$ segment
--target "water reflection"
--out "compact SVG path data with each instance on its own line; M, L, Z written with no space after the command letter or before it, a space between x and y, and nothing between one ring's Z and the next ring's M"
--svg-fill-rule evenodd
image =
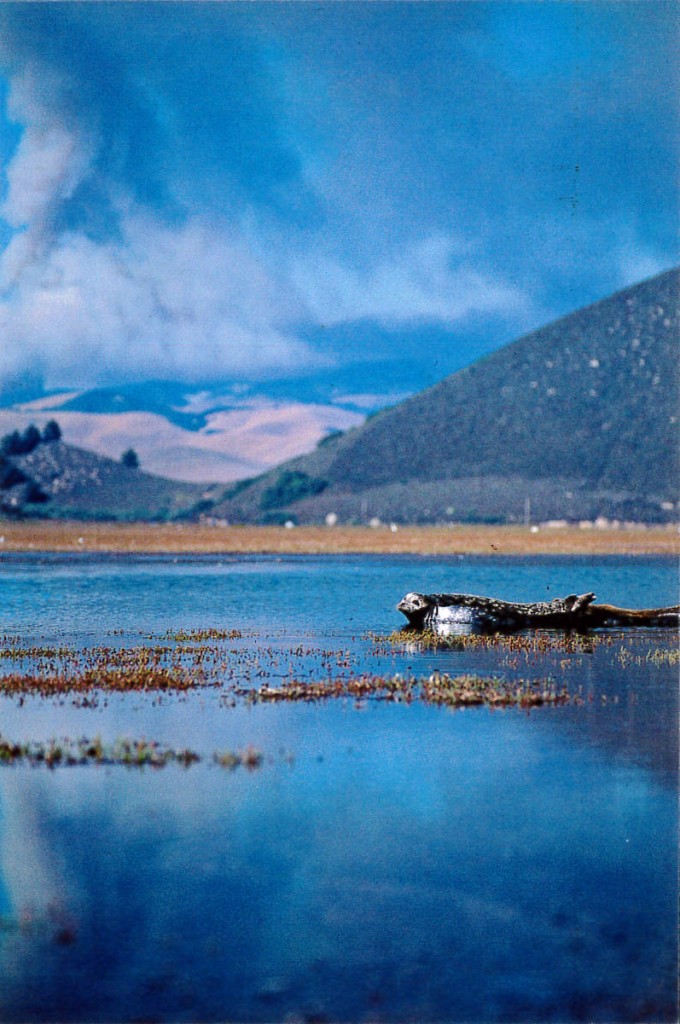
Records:
M315 737L331 753L324 761L305 755L293 766L268 766L254 775L227 774L207 767L132 776L119 768L48 774L22 769L3 775L3 876L10 902L1 944L4 982L0 999L3 1020L282 1020L287 1013L355 1021L373 1012L393 1020L673 1020L674 912L669 896L675 889L673 793L641 769L612 764L508 713L425 714L414 736L413 709L383 708L357 736L353 748L332 747L330 734ZM324 730L326 717L310 716L309 727Z

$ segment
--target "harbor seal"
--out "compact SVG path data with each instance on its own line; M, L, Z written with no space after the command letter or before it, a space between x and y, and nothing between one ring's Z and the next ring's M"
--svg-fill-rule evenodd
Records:
M594 605L595 594L591 592L579 595L574 594L548 602L520 603L467 594L425 594L410 591L397 605L397 609L405 615L412 629L439 633L514 630L525 628L558 627L567 628L595 628L605 626L641 626L677 627L680 623L680 606L638 610L621 608L611 605Z

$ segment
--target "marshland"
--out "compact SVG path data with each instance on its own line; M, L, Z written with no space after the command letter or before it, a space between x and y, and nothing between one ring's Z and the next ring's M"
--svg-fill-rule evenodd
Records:
M632 523L618 528L597 528L592 522L556 527L535 525L532 530L522 526L454 524L424 527L383 523L374 528L363 526L305 526L288 529L277 526L231 526L224 523L163 523L70 521L28 519L3 521L0 531L0 552L76 552L157 554L294 554L529 555L679 554L680 548L677 526Z
M4 612L0 662L0 866L0 1019L11 1021L224 1020L234 1020L661 1021L675 1015L678 659L675 630L544 631L445 637L405 632L396 605L407 590L461 591L526 601L593 589L601 599L636 608L675 603L675 561L667 554L501 553L504 533L480 531L486 552L410 553L409 544L396 553L266 553L175 548L160 552L93 551L100 527L72 524L77 549L64 543L11 551L24 523L6 530L0 565ZM423 530L418 541L424 550L437 534ZM280 544L305 533L279 529ZM365 530L365 544L382 532Z

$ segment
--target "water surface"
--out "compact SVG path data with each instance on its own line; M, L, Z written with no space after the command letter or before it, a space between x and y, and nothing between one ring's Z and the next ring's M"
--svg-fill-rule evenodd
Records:
M291 674L310 679L367 672L471 672L564 680L581 703L532 711L438 708L377 702L231 707L217 687L175 697L125 693L85 707L63 700L0 698L1 733L16 739L87 735L147 737L193 748L207 757L189 770L83 767L50 771L19 765L0 770L0 1019L7 1021L206 1021L361 1020L465 1022L668 1021L676 1020L677 898L677 665L653 652L673 649L667 630L614 631L590 647L513 656L506 651L431 651L377 644L367 633L388 634L403 621L393 608L406 590L466 591L517 600L536 600L595 589L600 600L633 607L676 603L676 565L665 559L332 557L144 558L41 556L2 557L2 632L27 646L56 642L78 648L151 643L174 629L239 628L244 636L223 642L226 655L246 686L277 685ZM225 771L210 762L210 752L252 745L266 753L257 771Z

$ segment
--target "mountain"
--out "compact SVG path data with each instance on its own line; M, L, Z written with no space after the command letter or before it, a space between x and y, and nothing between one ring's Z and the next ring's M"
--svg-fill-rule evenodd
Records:
M15 438L25 439L33 432L35 438L27 443L12 444L10 435L4 438L0 458L0 516L35 516L55 518L91 518L137 520L182 518L188 515L197 514L215 498L215 492L209 488L164 479L145 472L136 466L134 452L123 462L111 460L64 443L58 436L45 440L50 434L46 429L41 437L37 429L28 427L23 435L15 434ZM31 450L16 451L23 447Z
M212 511L233 521L319 521L332 514L340 521L365 521L373 517L394 522L501 521L608 518L660 522L677 519L679 386L678 363L678 305L680 270L672 270L575 312L494 352L419 394L369 418L362 426L322 442L312 454L293 460L255 480L233 486Z
M155 381L82 391L64 391L48 394L35 382L9 388L0 397L0 434L15 429L24 430L31 422L41 427L51 418L57 417L66 442L116 460L127 447L135 447L146 470L163 476L191 482L220 481L224 483L261 473L275 465L310 450L326 435L362 423L367 412L394 396L351 393L327 374L291 381L261 383L228 381L201 388L170 381Z

